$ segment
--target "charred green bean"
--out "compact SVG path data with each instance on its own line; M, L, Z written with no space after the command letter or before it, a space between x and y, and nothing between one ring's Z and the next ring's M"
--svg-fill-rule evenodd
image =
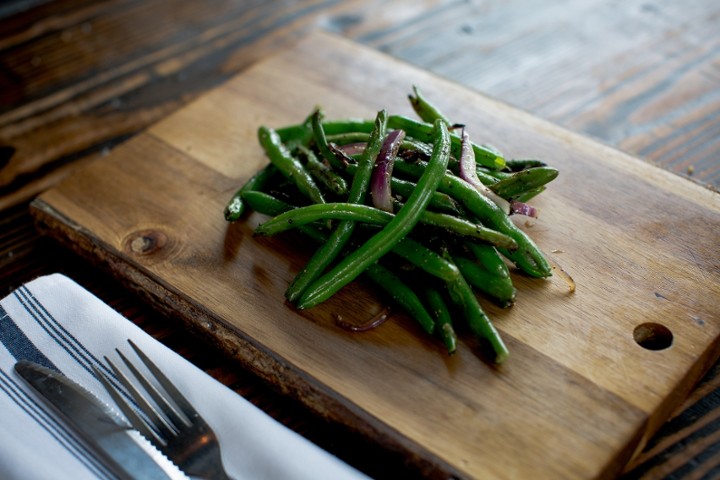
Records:
M286 297L291 303L299 300L307 289L336 258L351 236L355 226L355 222L347 220L340 223L332 233L327 242L323 244L313 256L305 267L295 278L286 292ZM348 203L363 203L369 187L374 161L381 148L387 127L387 113L382 109L377 115L370 140L358 164L348 196Z
M292 155L286 146L284 145L276 131L268 127L262 126L258 130L258 138L260 143L270 160L283 175L294 182L300 192L313 202L318 203L324 203L324 198L319 188L310 175L298 159Z
M241 217L245 211L245 205L242 199L242 193L251 190L257 190L263 188L277 172L277 168L272 164L268 164L267 166L259 171L254 175L234 193L224 210L224 217L226 221L231 222L237 221Z
M382 226L387 225L396 215L367 205L343 203L326 203L300 207L276 216L257 226L255 234L270 236L303 225L329 219L362 222ZM517 248L517 243L507 235L454 216L426 210L420 213L419 222L439 228L461 236L470 238L503 248L513 250Z
M298 308L309 308L323 302L360 274L364 269L390 250L394 245L408 234L419 220L420 214L425 208L447 168L450 150L449 134L446 125L439 120L435 123L433 143L433 154L427 168L418 181L417 187L405 205L388 224L383 231L373 236L357 250L342 260L337 266L314 282L303 295L298 303Z

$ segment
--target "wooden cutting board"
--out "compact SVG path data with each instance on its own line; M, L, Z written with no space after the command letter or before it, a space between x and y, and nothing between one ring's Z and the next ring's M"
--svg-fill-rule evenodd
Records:
M718 356L720 322L720 196L637 159L376 52L324 33L315 33L284 53L267 59L146 131L38 198L31 207L41 229L88 258L103 265L161 309L176 315L264 378L332 420L340 422L407 456L408 462L429 477L590 479L613 477ZM264 217L253 213L246 221L228 226L221 212L235 189L266 162L255 136L259 124L277 127L302 121L317 104L324 108L327 118L373 117L378 110L413 115L406 97L415 83L452 118L471 126L475 139L494 144L510 158L539 158L560 169L561 175L533 204L541 211L538 220L519 222L535 241L572 275L578 287L573 295L560 277L539 281L516 275L517 303L506 310L482 301L510 348L511 358L499 368L487 363L465 338L454 356L446 356L439 341L427 338L411 320L398 312L378 329L353 334L336 326L336 317L361 323L384 309L385 299L371 287L355 282L336 298L310 311L296 312L284 303L283 292L312 250L290 235L269 239L253 238L253 229ZM654 351L636 343L635 332L643 323L672 345Z

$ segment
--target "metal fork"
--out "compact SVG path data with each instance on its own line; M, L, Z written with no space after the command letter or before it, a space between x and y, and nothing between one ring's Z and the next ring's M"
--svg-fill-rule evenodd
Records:
M213 430L171 382L159 369L132 341L127 341L155 378L164 391L164 395L117 348L116 351L145 391L153 399L154 405L135 387L127 376L106 357L105 359L136 404L140 414L130 404L104 373L95 368L97 376L132 425L182 470L189 476L211 479L229 479L221 460L219 443Z

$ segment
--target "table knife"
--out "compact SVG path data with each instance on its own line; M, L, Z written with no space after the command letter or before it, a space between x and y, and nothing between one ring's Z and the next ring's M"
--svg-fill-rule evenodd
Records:
M20 361L15 364L15 370L75 431L78 435L109 469L121 479L187 479L186 475L181 471L107 405L103 403L84 388L59 372L28 361Z

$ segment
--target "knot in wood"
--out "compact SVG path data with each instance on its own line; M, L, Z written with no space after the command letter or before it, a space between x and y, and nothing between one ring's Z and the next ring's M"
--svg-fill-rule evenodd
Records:
M125 243L126 247L126 250L135 255L152 255L163 249L168 242L168 237L163 232L152 230L142 230L129 235Z

